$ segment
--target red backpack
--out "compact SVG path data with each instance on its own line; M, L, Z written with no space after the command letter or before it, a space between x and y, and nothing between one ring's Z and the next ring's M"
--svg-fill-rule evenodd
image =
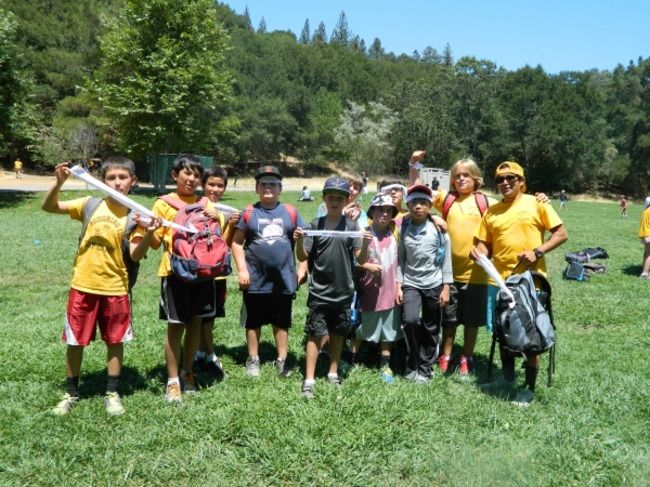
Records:
M171 264L173 273L183 281L192 283L211 280L216 277L225 276L231 273L231 265L230 252L226 243L222 237L222 230L219 221L211 218L203 213L208 199L204 198L193 204L187 204L169 195L165 195L160 198L173 208L178 210L174 222L186 227L198 229L198 233L192 233L180 230L174 229L172 235Z
M458 197L460 195L455 191L450 191L445 197L443 201L442 208L442 218L446 221L449 210ZM487 196L483 193L477 190L474 194L476 203L481 216L483 216L487 210L489 206L489 202Z

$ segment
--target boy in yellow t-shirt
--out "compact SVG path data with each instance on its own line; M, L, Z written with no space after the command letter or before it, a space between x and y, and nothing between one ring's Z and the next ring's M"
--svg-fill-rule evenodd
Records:
M490 255L496 269L504 279L523 266L546 274L546 266L543 256L563 243L568 237L562 221L550 204L538 202L534 196L525 194L526 184L524 172L520 165L514 162L507 161L497 167L495 177L497 186L503 197L502 201L490 207L484 216L475 237L475 246L470 253L476 260L482 255ZM540 360L539 355L528 354L525 369L525 386L519 390L514 405L527 406L533 401L536 381ZM504 379L509 382L514 382L514 356L500 348ZM546 231L550 232L550 236L545 242L544 235Z
M110 198L105 198L89 216L84 210L91 198L87 197L64 201L59 200L60 189L71 173L66 162L55 167L56 181L47 193L41 208L49 213L68 214L73 219L83 221L86 226L75 259L62 340L67 343L66 362L66 394L53 410L56 415L66 415L77 403L79 398L78 385L84 348L95 338L97 324L108 349L108 380L105 403L109 415L122 415L124 411L117 389L123 360L123 343L132 340L132 333L127 270L123 255L123 239L129 239L129 253L132 260L138 262L145 254L155 229L160 226L160 219L141 220L136 214L135 220L141 227L141 235L124 235L128 219L128 208ZM101 178L106 185L126 195L136 181L134 163L125 157L112 157L103 162L101 169Z
M163 245L164 250L157 274L161 279L159 318L168 322L164 348L168 378L165 396L167 402L173 403L182 401L180 377L184 378L184 392L189 395L197 391L192 369L194 358L199 342L202 320L214 318L215 302L214 279L205 282L189 283L185 282L173 274L171 265L172 229L168 227L161 227L155 233L151 242L151 247L156 249ZM199 158L192 155L179 155L173 163L171 175L176 183L176 191L164 197L157 199L152 210L155 215L173 222L179 209L199 201L195 191L200 184L204 169ZM181 361L181 341L183 341L183 355Z
M642 214L640 226L638 235L641 240L641 242L644 246L644 252L642 266L642 272L640 276L641 279L650 280L650 207L647 207Z

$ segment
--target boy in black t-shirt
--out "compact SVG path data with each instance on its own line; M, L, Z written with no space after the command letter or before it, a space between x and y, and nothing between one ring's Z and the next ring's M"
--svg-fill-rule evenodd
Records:
M317 357L325 337L330 336L330 363L328 381L335 385L339 385L338 367L345 337L349 331L351 304L354 292L353 269L356 259L359 264L363 264L367 259L367 249L371 238L370 234L364 235L363 244L359 238L332 236L304 237L303 229L297 228L294 233L296 244L296 255L301 262L309 260L309 282L308 313L305 329L307 335L305 380L302 389L303 396L309 399L314 397L315 372ZM311 228L315 230L346 231L359 231L358 223L342 215L350 191L348 181L338 177L329 177L325 183L323 190L323 197L327 210L327 215L311 221Z

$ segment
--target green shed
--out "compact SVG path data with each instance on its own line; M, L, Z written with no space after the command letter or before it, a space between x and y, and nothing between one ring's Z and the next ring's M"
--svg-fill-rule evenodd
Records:
M156 154L158 155L147 156L147 162L149 170L149 179L155 189L164 189L166 184L172 183L171 174L172 167L174 160L181 154ZM214 159L210 156L198 156L204 168L208 168L214 165Z

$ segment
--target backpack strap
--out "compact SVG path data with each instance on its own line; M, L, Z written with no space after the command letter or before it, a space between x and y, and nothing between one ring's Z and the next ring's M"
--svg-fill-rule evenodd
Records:
M283 205L289 214L292 224L294 230L297 226L297 209L292 205L284 203Z
M97 197L90 197L83 206L82 211L82 229L80 233L79 240L79 246L87 230L89 222L92 216L100 205L104 199Z
M193 203L187 203L179 199L174 197L170 193L159 197L159 199L163 200L167 204L178 211L179 211L191 204L199 204L203 206L207 206L208 201L209 201L207 197L202 197Z
M451 207L458 197L458 193L455 191L450 191L445 197L443 201L442 210L442 218L446 220L449 211ZM483 216L487 210L489 206L489 201L486 195L480 191L476 191L474 194L476 204L481 216Z
M442 218L446 221L449 210L458 197L458 193L455 191L448 192L443 201L442 208Z

